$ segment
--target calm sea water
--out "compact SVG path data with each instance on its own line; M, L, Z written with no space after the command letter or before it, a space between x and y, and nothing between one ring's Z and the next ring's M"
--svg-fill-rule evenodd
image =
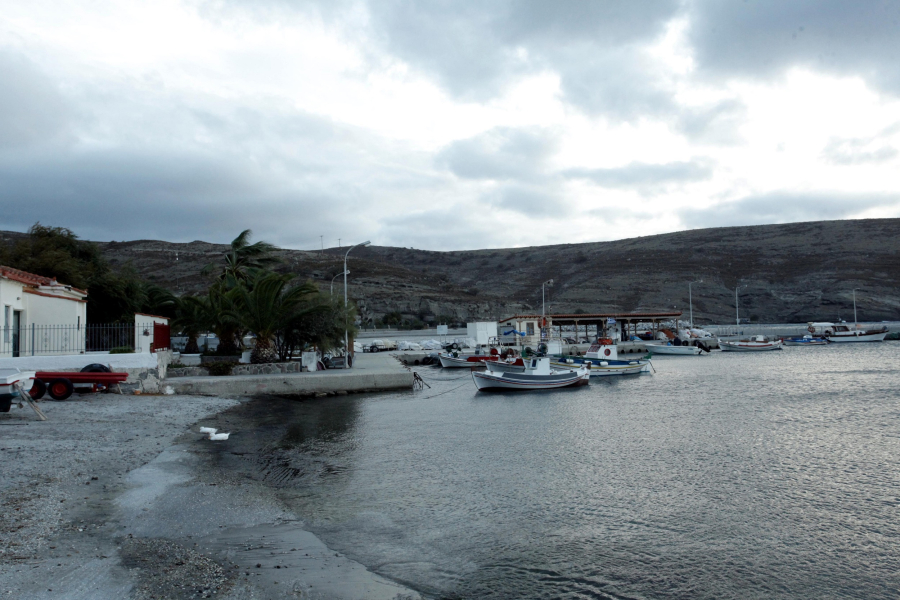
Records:
M253 430L237 437L256 464L257 476L275 487L327 544L376 571L435 598L900 598L900 343L885 343L787 349L763 354L720 353L699 357L662 357L654 360L656 374L592 380L590 387L547 393L478 394L468 374L419 368L431 388L421 392L335 398L304 402L265 399L242 408Z

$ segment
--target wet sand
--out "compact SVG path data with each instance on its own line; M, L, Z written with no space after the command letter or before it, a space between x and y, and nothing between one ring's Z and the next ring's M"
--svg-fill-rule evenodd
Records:
M298 598L419 598L417 593L374 574L352 560L329 550L317 537L303 529L302 517L291 513L269 488L248 478L210 467L209 452L228 452L229 441L212 442L197 432L199 427L236 423L220 414L241 404L241 400L211 397L75 394L68 401L39 403L49 420L41 423L28 407L0 414L0 597L44 599L195 598L212 597L232 600Z

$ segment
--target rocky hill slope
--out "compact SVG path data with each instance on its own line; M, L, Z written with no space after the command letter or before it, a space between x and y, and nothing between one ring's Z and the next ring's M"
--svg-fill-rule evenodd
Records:
M852 290L856 287L859 318L866 321L900 320L900 219L873 219L707 229L605 242L488 250L443 252L376 246L355 249L350 256L349 295L357 300L365 317L372 320L392 311L426 321L451 317L461 320L492 319L541 309L541 281L555 280L547 290L547 311L552 313L681 310L688 314L688 282L692 282L693 318L698 324L735 322L735 287L738 291L741 317L764 322L853 319ZM143 241L99 243L105 256L116 265L131 264L142 276L182 294L202 291L209 282L199 274L202 267L222 255L227 246L203 242L179 243ZM323 290L330 290L332 277L342 272L344 250L334 248L319 252L281 250L285 269L316 282ZM343 294L342 276L333 283L334 294ZM265 232L256 232L258 239L265 239Z

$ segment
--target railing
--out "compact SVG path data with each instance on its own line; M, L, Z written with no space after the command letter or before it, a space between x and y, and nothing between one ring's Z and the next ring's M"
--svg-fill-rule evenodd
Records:
M32 324L19 327L0 327L0 357L8 358L14 357L82 354L92 352L106 352L118 348L126 348L140 352L143 346L149 352L151 340L158 347L162 346L159 335L154 336L154 329L165 327L153 324L113 323L114 324L58 325L44 325Z

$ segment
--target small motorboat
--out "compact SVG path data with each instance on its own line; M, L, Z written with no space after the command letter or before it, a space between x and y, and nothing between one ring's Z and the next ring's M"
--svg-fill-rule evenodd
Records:
M827 338L821 337L814 337L811 335L805 335L802 337L797 337L783 338L784 346L815 346L826 345L829 343Z
M587 365L574 369L551 369L549 357L536 357L525 360L525 369L521 372L498 372L490 370L482 372L472 372L473 380L479 391L520 390L543 390L588 385L590 376L591 366Z
M492 348L488 354L484 354L477 350L475 354L464 355L454 351L440 354L439 359L442 367L447 368L479 368L484 367L485 362L492 362L500 360L499 352L496 348Z
M699 355L704 350L699 346L684 345L676 346L661 342L659 343L646 343L645 346L652 354L671 355Z
M783 345L781 340L770 340L767 336L761 335L757 335L749 338L730 341L724 341L720 339L718 342L722 351L756 352L761 351L781 350Z
M13 400L20 397L22 393L28 393L32 388L36 375L36 371L22 371L17 368L2 368L0 371L0 412L9 412Z
M629 360L619 360L617 354L617 345L610 340L600 340L592 345L583 357L558 355L551 358L551 368L577 368L590 364L590 373L591 377L637 374L650 371L651 365L650 360L645 358Z
M487 361L483 363L488 371L497 373L504 372L515 372L520 373L525 371L526 369L525 359L521 358L510 357L506 359L502 359L495 361Z

